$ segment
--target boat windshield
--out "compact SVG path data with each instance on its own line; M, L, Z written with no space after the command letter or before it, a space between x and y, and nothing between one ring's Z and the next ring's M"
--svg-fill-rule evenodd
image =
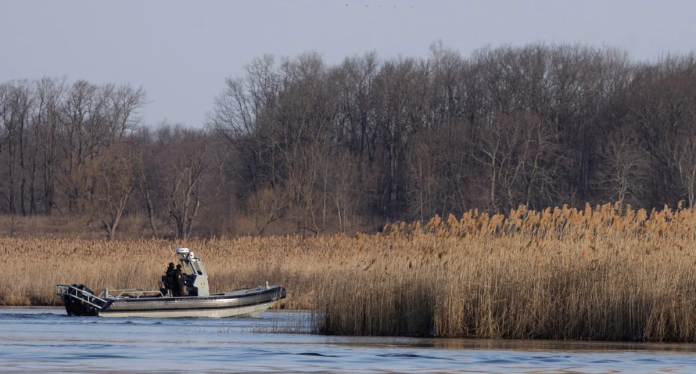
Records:
M190 275L190 274L199 275L203 275L202 266L201 264L193 261L186 261L185 264L185 268L186 268L185 272Z

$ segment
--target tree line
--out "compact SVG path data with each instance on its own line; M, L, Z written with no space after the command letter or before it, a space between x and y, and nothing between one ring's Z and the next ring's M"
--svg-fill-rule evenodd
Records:
M146 126L138 116L147 103L145 90L127 85L99 84L55 78L9 81L0 86L0 212L12 215L86 216L112 239L123 216L143 215L154 237L172 232L179 237L235 234L243 216L247 233L291 232L312 233L373 229L391 220L425 220L434 215L460 214L471 209L500 213L523 204L534 209L566 204L573 206L610 202L648 208L680 204L691 207L696 203L696 58L694 54L665 55L653 61L633 61L624 50L577 45L532 44L479 49L467 57L434 42L428 58L379 58L375 52L348 58L337 64L327 64L318 53L306 53L293 58L260 57L248 63L242 76L227 79L207 116L207 124L195 128L166 124Z

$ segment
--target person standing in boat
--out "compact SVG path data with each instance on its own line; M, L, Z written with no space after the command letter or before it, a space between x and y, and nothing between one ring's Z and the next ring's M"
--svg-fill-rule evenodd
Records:
M175 271L174 263L170 262L167 269L166 270L164 279L164 283L165 291L172 291L172 293L174 289L175 273L174 275Z
M179 263L173 273L173 293L175 297L182 296L183 296L184 277L182 271L182 267Z

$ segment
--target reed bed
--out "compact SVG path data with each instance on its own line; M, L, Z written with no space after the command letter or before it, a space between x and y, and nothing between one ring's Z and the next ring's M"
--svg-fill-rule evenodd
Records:
M613 204L578 210L564 207L528 212L523 206L504 215L491 215L470 211L462 217L434 218L430 222L388 225L380 234L350 236L334 235L303 239L296 236L192 241L185 244L204 259L214 289L225 290L262 284L265 280L288 287L289 297L282 307L312 309L312 328L318 333L353 335L396 335L489 338L611 340L636 341L696 341L696 211L681 208L647 212ZM0 254L10 261L0 276L0 304L39 304L59 302L52 292L56 282L84 283L96 290L105 287L156 287L156 282L172 256L164 241L109 242L60 239L0 239Z
M528 212L523 206L506 214L490 216L472 210L459 219L451 216L445 220L436 217L423 226L419 223L390 225L380 235L359 237L355 242L365 264L363 268L344 270L330 278L317 299L324 314L317 322L317 328L324 333L360 335L419 335L447 337L670 341L696 341L696 282L695 213L689 209L653 211L622 209L615 204L580 210L565 207Z

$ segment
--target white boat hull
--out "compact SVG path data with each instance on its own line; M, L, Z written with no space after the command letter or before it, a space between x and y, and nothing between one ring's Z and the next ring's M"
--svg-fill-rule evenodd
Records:
M256 318L272 306L275 302L225 309L182 310L164 310L142 311L115 311L109 312L107 311L98 313L100 317L115 317L119 318L130 317L165 318L229 318L234 317L243 318L245 317Z
M257 317L280 300L286 297L286 289L281 286L271 286L252 289L244 289L231 292L211 294L205 297L192 296L178 297L96 297L86 288L82 286L74 286L58 285L64 289L57 293L63 297L67 314L71 316L131 317L172 318L200 317L205 318Z

